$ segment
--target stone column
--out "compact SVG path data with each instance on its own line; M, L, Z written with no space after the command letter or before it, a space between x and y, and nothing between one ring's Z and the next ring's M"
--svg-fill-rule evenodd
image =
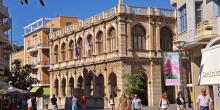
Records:
M132 54L129 54L130 51L129 50L132 50L133 49L132 45L133 46L132 31L131 21L127 21L127 49L128 47L128 56L132 56Z
M125 20L124 16L120 15L118 19L118 37L119 43L118 41L119 47L118 46L119 50L119 56L126 56L127 46L126 35L126 31L125 26L126 28Z

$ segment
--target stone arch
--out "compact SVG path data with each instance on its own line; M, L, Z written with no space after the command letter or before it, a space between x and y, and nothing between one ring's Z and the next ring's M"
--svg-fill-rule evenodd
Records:
M55 91L54 92L56 93L53 93L57 96L59 96L59 80L57 79L55 79L54 83L54 87Z
M97 54L99 54L103 53L104 47L104 41L103 43L104 39L104 35L102 31L98 31L96 35L96 44Z
M54 59L55 57L54 62L57 63L58 61L58 45L55 45L54 48Z
M96 96L102 98L104 97L104 76L101 74L99 74L96 80L96 94L97 92Z
M61 46L61 52L62 58L61 56L63 62L64 61L66 60L66 43L64 41Z
M89 97L94 96L95 84L96 77L94 73L91 71L89 71L85 69L84 72L84 74L85 78L84 76L85 80L85 96Z
M88 51L86 53L88 57L91 57L92 56L93 48L93 38L92 34L88 34L86 38L87 40L88 45L87 49L89 49L85 51Z
M110 51L110 52L116 49L116 30L113 26L111 27L110 27L107 33L108 37L107 36L108 46L108 51Z
M110 73L110 74L108 78L108 82L109 90L110 95L112 95L116 97L117 97L117 90L116 92L117 84L117 77L115 73L114 72Z
M169 27L165 26L161 28L160 31L160 49L163 51L172 51L173 49L173 33L171 29Z
M66 80L67 79L63 78L61 84L61 86L62 96L64 96L65 98L66 94Z
M74 48L73 44L74 46L73 41L74 40L70 40L69 43L69 47L68 45L69 49L68 48L69 52L69 59L72 60L73 58L74 52L73 54L74 50L73 46Z
M146 50L146 29L141 24L137 24L132 27L132 32L131 30L132 34L132 48L135 50Z
M70 91L70 96L74 96L74 78L72 76L69 81L69 86L70 90L69 93Z
M79 76L77 82L77 96L80 97L82 96L84 91L83 90L83 77L81 76Z
M79 37L77 40L77 46L79 54L79 58L82 58L83 52L83 42L82 37Z

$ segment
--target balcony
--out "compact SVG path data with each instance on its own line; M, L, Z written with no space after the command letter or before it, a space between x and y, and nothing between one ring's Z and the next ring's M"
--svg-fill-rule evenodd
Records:
M3 21L3 23L1 27L1 30L4 32L9 31L7 30L11 29L12 25L12 22L10 18L5 18Z
M197 24L196 31L196 40L199 41L208 41L214 37L217 36L217 20L215 17L214 19L210 19L202 21L201 23Z
M8 8L3 5L0 5L0 13L1 17L7 18L8 16L9 18Z
M170 4L173 6L176 6L177 4L177 0L170 0Z
M43 62L44 61L40 61L36 63L35 62L34 67L35 69L42 68L49 68L50 67L49 63L45 61Z
M0 45L1 43L5 44L9 43L8 36L4 33L0 33Z
M27 47L27 52L33 53L38 51L38 49L36 45L32 45L32 46Z
M47 44L40 43L40 45L39 43L37 48L40 49L49 49L49 45Z

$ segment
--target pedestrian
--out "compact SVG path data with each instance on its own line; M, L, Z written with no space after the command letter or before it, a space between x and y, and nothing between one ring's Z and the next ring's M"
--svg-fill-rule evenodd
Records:
M77 110L78 109L77 106L78 101L76 97L73 96L72 99L72 110Z
M81 99L81 106L82 104L81 108L82 106L82 110L86 110L86 97L83 95Z
M32 108L33 110L37 110L37 106L36 97L34 95L31 101L32 103Z
M119 106L118 110L127 110L128 106L128 101L126 96L125 93L122 93L121 97L119 99Z
M197 110L211 110L212 100L210 96L208 95L207 94L205 89L201 89L201 93L197 98L196 102L197 106Z
M139 95L135 94L133 99L132 102L132 110L142 110L142 108L141 99L137 96Z
M128 98L128 103L127 110L131 110L132 108L132 98L130 94Z
M177 110L186 110L185 100L183 96L182 92L178 92L178 96L176 100L177 100Z
M32 110L32 97L31 95L27 101L28 109L28 110Z
M52 106L52 110L58 110L57 101L56 97L55 96L54 94L53 97L51 99Z
M168 97L166 92L165 91L162 95L162 96L159 101L159 105L158 105L160 109L161 110L168 110L169 108L169 102Z
M115 106L114 97L113 95L110 95L109 103L111 107L111 110L115 110Z

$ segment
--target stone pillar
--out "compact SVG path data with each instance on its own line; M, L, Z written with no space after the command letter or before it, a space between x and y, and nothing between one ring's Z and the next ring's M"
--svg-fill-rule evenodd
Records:
M132 50L133 46L132 48L133 44L132 33L132 29L131 22L129 21L127 21L127 44L128 52L128 56L132 56L132 54L129 54L129 50Z
M127 47L126 35L126 31L125 26L126 28L125 24L126 25L124 16L119 16L118 21L118 37L119 43L118 41L119 47L119 56L125 56L126 55Z
M103 52L106 53L107 51L107 35L108 37L106 27L104 23L103 32L103 48L104 48Z

